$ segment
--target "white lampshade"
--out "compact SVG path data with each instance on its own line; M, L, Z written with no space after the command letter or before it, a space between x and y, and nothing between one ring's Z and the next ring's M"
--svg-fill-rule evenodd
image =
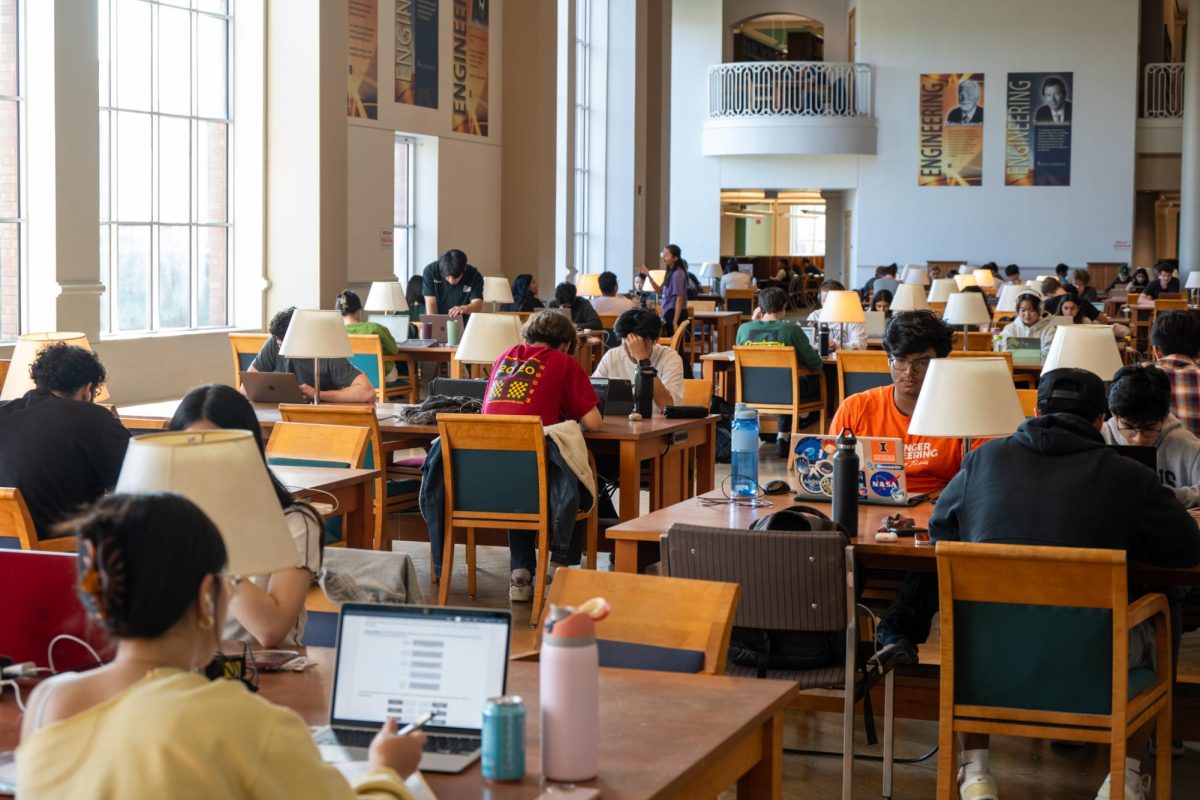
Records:
M404 312L408 311L404 285L397 281L378 281L372 283L364 307L367 311L396 312Z
M483 300L486 302L492 302L504 304L512 303L514 299L511 292L511 286L507 278L500 276L485 276L484 281Z
M930 280L928 276L928 269L914 265L909 265L906 270L903 283L926 286L930 285Z
M820 320L824 323L865 323L865 315L858 292L834 290L828 292L820 310Z
M1040 291L1036 291L1025 285L1007 284L1002 285L996 308L996 312L1002 312L1015 313L1017 310L1017 300L1020 295L1027 294L1032 294L1040 297Z
M293 315L279 350L280 355L290 358L349 358L352 354L352 348L340 313L332 310L296 309Z
M953 294L962 291L955 278L940 278L933 281L929 291L928 298L929 302L947 302L948 298Z
M1200 271L1193 271L1188 274L1186 282L1184 286L1185 289L1200 289Z
M1111 381L1115 373L1123 364L1113 331L1113 325L1062 325L1057 328L1042 369L1042 374L1058 368L1081 368L1092 372L1106 382Z
M666 279L666 270L649 270L649 275L653 282L660 287L662 287Z
M961 273L955 276L954 280L957 286L960 291L970 286L976 286L978 285L975 278L969 274Z
M892 311L905 311L926 310L930 309L924 286L916 284L906 283L898 286L890 307Z
M942 358L931 361L908 427L909 435L952 438L985 438L1011 435L1026 420L1006 360L999 358Z
M191 500L211 519L221 533L228 555L230 572L237 575L261 575L299 566L302 560L292 539L277 496L268 476L266 464L251 432L242 430L206 430L171 432L144 435L130 440L116 487L118 493L174 492ZM173 531L163 530L160 535L170 537Z
M973 271L971 274L974 278L977 285L985 289L990 289L994 288L995 282L995 277L990 269L980 268Z
M1042 295L1042 280L1028 280L1025 284L1026 288L1033 290L1040 296Z
M459 362L493 364L505 351L521 342L520 325L520 318L512 314L475 313L470 315L454 356Z
M595 273L584 273L576 276L576 287L578 295L588 297L597 297L602 295L598 282L599 274Z
M962 292L951 295L947 301L943 317L946 322L952 325L979 325L988 324L991 320L983 295L978 292Z
M91 351L90 344L85 334L78 332L44 332L27 334L20 336L14 348L6 377L0 393L0 401L15 400L36 387L30 375L30 366L42 349L51 342L61 341ZM101 386L94 402L105 402L110 398L106 386Z
M699 276L703 278L722 278L723 272L719 263L715 261L704 261L701 266Z

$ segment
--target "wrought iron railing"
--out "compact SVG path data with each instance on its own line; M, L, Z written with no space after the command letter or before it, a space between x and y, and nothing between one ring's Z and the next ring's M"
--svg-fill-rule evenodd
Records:
M1144 72L1142 117L1158 119L1183 118L1184 63L1150 63L1145 66Z
M871 90L871 69L869 65L856 63L803 62L747 62L714 65L709 68L709 118L793 116L816 117L871 117L874 110Z

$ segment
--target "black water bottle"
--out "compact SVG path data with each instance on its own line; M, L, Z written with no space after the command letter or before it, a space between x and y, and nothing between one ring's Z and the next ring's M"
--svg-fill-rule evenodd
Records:
M639 362L637 370L634 375L633 391L637 412L646 420L651 418L653 409L654 383L657 372L648 359L644 359Z
M818 337L819 349L819 355L823 358L828 357L830 353L830 329L828 323L821 322L819 326L819 333Z
M840 524L853 540L858 534L859 468L859 458L856 450L857 440L850 428L844 428L838 437L836 453L833 457L833 492L832 515L833 521Z

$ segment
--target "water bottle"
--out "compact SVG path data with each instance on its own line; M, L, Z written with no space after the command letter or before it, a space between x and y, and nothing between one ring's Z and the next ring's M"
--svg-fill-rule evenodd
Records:
M743 407L737 410L731 427L731 457L732 493L736 496L756 496L758 492L758 469L759 425L757 409Z
M823 358L828 357L830 353L830 329L828 323L822 322L819 327L819 355Z
M650 420L653 411L654 383L658 373L647 358L639 362L638 367L634 374L633 391L637 413L641 415L644 420Z
M838 437L837 448L832 460L833 466L833 489L832 518L835 523L839 523L853 540L858 534L859 470L859 458L857 454L857 440L850 428L844 428Z
M1000 352L1004 349L1003 342L998 326L993 325L990 330L992 338L992 352Z
M593 598L578 608L551 606L540 652L539 683L541 726L541 772L546 779L561 782L587 781L598 773L598 747L599 731L598 652L595 635L595 622L607 614L609 606L602 598Z

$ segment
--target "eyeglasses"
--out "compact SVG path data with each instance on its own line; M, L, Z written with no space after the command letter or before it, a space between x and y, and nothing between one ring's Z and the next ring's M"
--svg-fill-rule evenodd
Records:
M927 372L932 358L928 357L914 360L905 360L889 358L889 367L895 372L902 373L911 372L916 375L922 375Z
M1126 436L1135 435L1147 436L1152 435L1159 435L1162 431L1162 424L1160 423L1145 427L1139 427L1128 425L1126 422L1118 425L1118 430L1121 434Z

